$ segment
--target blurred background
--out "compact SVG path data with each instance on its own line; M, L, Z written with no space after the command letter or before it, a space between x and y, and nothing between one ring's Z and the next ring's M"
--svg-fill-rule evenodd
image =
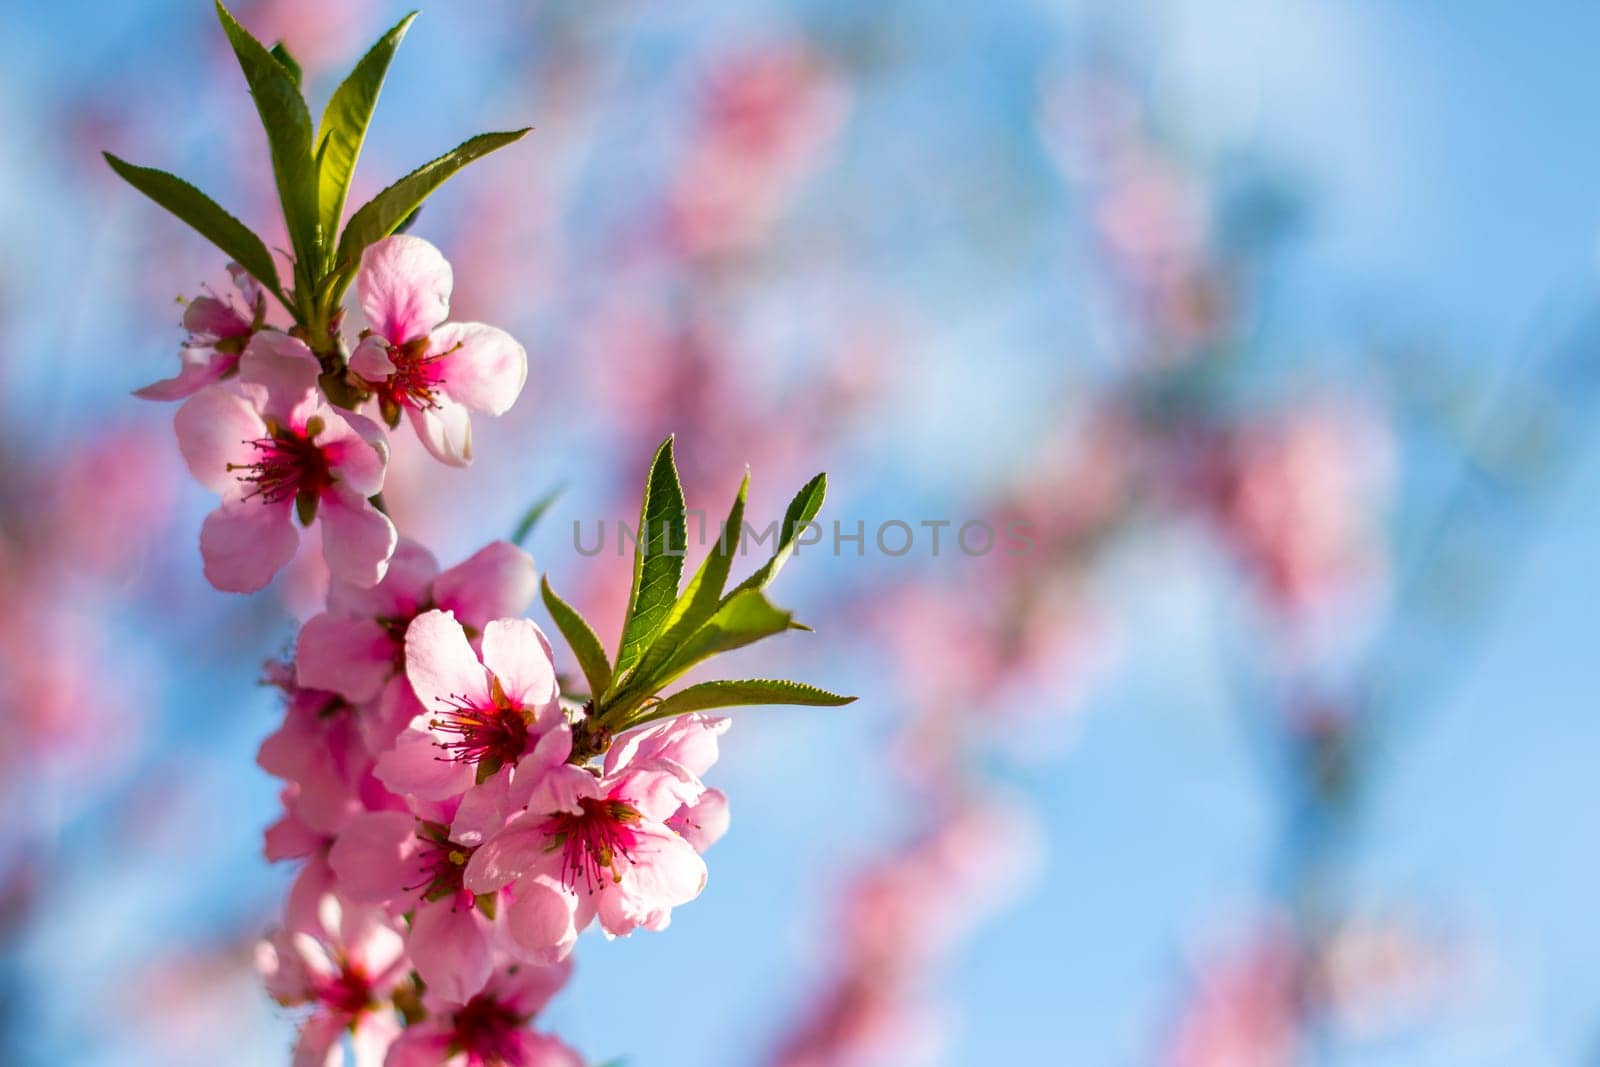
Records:
M776 594L815 626L737 664L862 694L853 707L739 712L712 778L734 805L705 893L662 934L580 944L576 979L540 1020L600 1064L819 1067L936 1064L1587 1064L1600 1062L1600 856L1591 846L1600 739L1592 679L1600 455L1587 429L1600 378L1600 163L1594 5L1364 0L554 2L428 3L396 61L357 177L359 198L477 131L535 125L532 136L473 168L431 201L414 226L455 264L454 317L507 327L529 348L530 384L511 415L479 424L475 466L452 472L400 447L387 492L401 528L451 563L510 530L533 499L566 486L528 543L542 571L615 635L630 563L574 549L573 522L631 518L651 449L673 431L690 504L720 515L747 463L761 523L816 469L830 472L823 541L786 570ZM278 787L253 761L280 710L260 674L320 595L310 564L247 600L205 586L194 542L211 498L181 471L167 409L128 392L173 372L181 295L226 281L219 256L109 174L100 150L184 174L258 229L276 227L260 128L208 4L187 0L6 4L0 54L0 708L0 1063L283 1064L295 1021L261 991L249 962L293 872L259 856ZM300 57L314 113L359 52L411 5L383 1L239 0L244 24ZM963 523L1025 524L1031 551L962 551L953 539Z

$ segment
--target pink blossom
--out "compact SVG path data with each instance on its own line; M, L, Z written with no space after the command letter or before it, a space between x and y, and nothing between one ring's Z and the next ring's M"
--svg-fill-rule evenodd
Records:
M529 1023L570 977L570 963L545 966L512 965L497 972L483 991L467 1000L452 1002L430 990L426 1001L431 1013L427 1019L409 1027L391 1048L384 1067L583 1067L583 1058L555 1037L527 1029Z
M351 368L375 394L386 420L393 427L403 410L428 451L444 463L461 467L471 461L470 409L500 416L515 403L527 376L526 350L504 331L478 323L446 323L452 286L452 269L436 247L419 238L399 234L371 244L363 254L357 281L361 305L370 327L350 359Z
M429 988L460 1003L475 994L490 977L496 945L503 941L487 912L462 885L462 873L473 849L451 841L444 825L420 821L407 812L377 811L355 816L329 851L329 862L344 896L359 903L387 905L393 913L412 912L407 948L417 970Z
M314 832L330 836L337 833L354 813L376 806L383 806L388 797L372 776L373 762L362 725L371 712L351 706L336 694L294 685L290 665L277 663L268 666L268 679L281 687L287 699L283 724L263 741L257 755L258 766L293 786L285 797L290 814Z
M180 448L193 476L223 499L202 526L201 549L207 578L219 589L248 593L261 588L293 557L298 539L293 525L297 512L303 524L321 518L324 556L333 575L353 585L372 586L382 579L397 540L394 526L366 499L381 489L388 455L380 427L357 415L326 405L317 389L317 364L308 347L285 334L265 330L253 338L239 363L245 396L214 385L187 400L174 419Z
M387 736L373 739L375 752L390 746L398 732L419 710L404 674L406 629L417 615L436 608L451 612L472 635L480 635L490 620L524 612L536 593L536 574L531 556L508 542L495 541L459 565L441 573L432 554L412 541L401 539L383 581L368 590L339 581L331 584L327 611L307 621L297 641L296 662L299 684L332 690L356 704L382 698L380 717L397 728Z
M407 629L404 650L407 676L422 710L378 763L378 776L392 789L421 801L437 801L462 795L480 779L489 787L504 787L521 760L529 770L563 763L570 751L570 737L560 705L549 642L535 624L525 619L497 619L486 624L482 636L482 658L473 648L460 621L450 612L434 609L417 616Z
M137 390L134 395L153 400L180 400L236 371L242 354L252 335L262 327L266 312L265 294L259 284L237 263L230 263L228 267L236 292L223 295L209 292L188 302L182 320L183 327L189 334L180 351L181 369L177 375Z
M257 965L273 998L285 1006L310 1005L313 1010L303 1025L293 1058L294 1067L321 1067L345 1062L339 1045L346 1030L351 1034L356 1067L380 1065L400 1027L394 1013L385 1003L406 976L403 936L398 922L376 909L346 907L332 894L323 896L315 924L281 930L257 946Z
M716 735L726 728L726 720L687 716L624 733L610 749L600 778L580 767L565 764L545 770L522 812L477 850L466 866L465 885L474 892L490 892L511 885L513 896L507 915L509 933L524 949L561 955L596 915L608 936L626 935L639 926L659 930L669 925L671 908L696 898L706 882L706 867L693 845L666 824L701 801L706 789L698 777L716 759Z

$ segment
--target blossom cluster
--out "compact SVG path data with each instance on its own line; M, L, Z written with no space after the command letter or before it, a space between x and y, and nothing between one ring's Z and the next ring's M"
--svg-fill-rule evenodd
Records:
M291 661L271 664L268 678L285 693L285 723L263 744L258 762L283 782L284 814L265 836L269 859L302 861L279 933L261 947L260 964L275 998L313 1009L302 1030L296 1062L323 1063L349 1029L358 1063L436 1063L443 1048L471 1063L581 1064L572 1050L523 1026L565 980L575 938L596 921L608 937L667 926L672 908L696 897L707 879L701 854L727 827L726 798L702 784L728 720L693 713L625 731L600 752L575 747L573 726L584 710L563 705L549 641L523 614L538 591L533 560L520 547L498 540L446 571L422 545L401 538L373 498L381 491L388 451L384 426L403 412L430 453L448 464L470 460L469 409L497 414L511 407L526 377L526 355L510 336L488 325L447 323L451 270L436 248L416 237L392 236L369 247L356 280L367 325L348 363L369 393L368 413L335 407L321 389L318 360L302 339L264 324L264 294L237 269L235 294L197 297L184 312L189 335L179 376L141 391L156 398L187 397L175 420L181 451L195 477L223 498L200 532L206 575L221 590L261 588L296 551L297 527L318 523L331 579L326 610L304 623Z
M196 480L221 498L199 531L205 577L220 590L247 593L264 588L299 551L301 531L318 530L329 582L324 609L303 624L290 657L267 665L267 680L283 692L285 721L262 745L257 762L282 783L283 816L266 831L267 858L300 862L278 931L258 947L258 965L274 998L304 1013L294 1063L416 1066L577 1067L576 1052L528 1024L568 977L577 937L593 925L610 938L660 928L707 883L703 853L728 827L727 798L704 783L729 720L704 711L750 704L842 705L853 700L803 683L770 679L703 681L664 696L661 691L707 659L802 626L763 593L821 509L827 479L817 474L790 503L770 559L727 589L743 526L747 475L720 538L687 585L682 582L687 513L670 437L657 449L646 482L631 586L615 657L608 657L588 621L537 579L532 558L515 543L496 540L448 570L422 545L400 535L383 501L392 434L405 422L434 460L456 468L472 462L472 414L503 415L517 402L527 378L527 352L503 329L449 321L454 272L437 247L403 232L425 197L453 172L528 132L480 134L385 189L339 227L352 171L387 66L413 16L385 33L338 88L313 139L297 61L280 45L268 50L218 5L218 13L262 116L294 258L286 286L264 242L186 181L107 156L115 171L232 256L232 287L188 302L179 373L138 391L146 399L184 401L174 420L181 455ZM581 670L586 693L563 692L549 639L524 613L539 594ZM344 294L353 282L362 321L358 335L347 339Z
M334 405L323 390L323 364L303 336L266 326L266 295L256 281L233 263L234 292L197 297L186 306L183 324L188 333L179 374L138 391L149 399L186 399L175 420L180 449L193 476L222 499L202 528L200 545L207 578L219 589L246 593L263 588L296 553L299 528L319 524L324 558L333 577L355 588L370 588L385 577L398 542L393 522L373 500L382 490L389 454L385 427L406 418L427 450L440 461L460 467L471 460L471 410L502 415L516 400L526 380L527 353L508 333L488 325L447 323L452 281L450 265L435 247L419 238L397 234L374 243L364 251L356 281L367 325L349 359L345 377L368 399L365 412Z

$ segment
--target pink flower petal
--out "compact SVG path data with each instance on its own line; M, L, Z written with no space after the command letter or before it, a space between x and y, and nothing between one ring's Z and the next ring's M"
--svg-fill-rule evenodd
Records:
M364 703L378 696L395 669L396 648L393 639L373 618L343 619L323 614L314 617L305 624L297 639L295 663L298 684L303 687L336 692L352 703Z
M500 1002L522 1017L536 1016L572 977L573 965L569 959L558 963L518 967L513 973L502 972L491 985L490 990Z
M430 1019L407 1027L390 1048L382 1067L456 1067L456 1061L464 1057L451 1058L450 1047L454 1038L453 1031L437 1020Z
M388 456L386 434L379 425L359 414L337 411L323 404L315 413L323 420L324 430L316 437L316 442L322 449L331 471L343 488L364 497L370 497L382 489Z
M449 300L453 282L451 268L438 249L425 240L407 235L396 235L375 242L363 252L357 283L360 303L370 327L392 343L401 344L427 334L448 316Z
M263 412L287 425L291 420L291 413L317 392L320 365L308 346L298 339L274 330L262 330L252 337L239 361L240 382L251 388L260 399Z
M459 795L473 784L474 773L471 765L446 759L433 734L414 726L400 734L393 748L379 756L376 763L376 776L393 792L431 801L445 800Z
M310 1017L303 1025L293 1050L291 1067L340 1067L343 1061L342 1037L346 1020L341 1016L323 1012L318 1012Z
M200 543L206 579L219 590L246 593L262 589L283 566L293 558L299 540L292 519L293 500L271 503L250 499L226 502L207 516L202 525Z
M694 805L684 807L667 822L668 827L676 832L698 852L702 853L725 834L730 823L730 815L726 796L720 790L708 789Z
M440 361L444 391L467 407L493 415L503 414L513 406L524 386L527 375L527 356L524 348L507 333L494 327L475 323L447 323L434 330L430 338L430 352L445 353Z
M366 1011L356 1020L351 1033L351 1047L353 1067L386 1067L388 1051L402 1031L402 1023L391 1011Z
M550 644L540 630L531 620L520 618L491 620L485 628L482 643L484 664L498 679L505 694L518 707L543 711L555 700L558 691Z
M513 770L512 766L504 766L484 781L468 789L462 797L454 818L450 825L450 840L473 848L502 829L515 809L510 799L510 786Z
M246 400L218 386L200 391L183 404L175 415L174 424L180 451L190 471L203 487L223 495L243 495L236 473L227 469L228 465L252 462L256 457L256 449L248 443L266 435L266 426L254 407Z
M323 551L332 578L359 586L374 586L382 579L397 541L397 534L390 520L362 496L339 489L322 495L318 514L322 525Z
M453 1003L463 1004L483 988L492 973L492 960L487 919L476 907L456 900L445 899L421 904L415 914L408 943L411 958L419 974L432 992Z
M555 962L566 958L583 928L592 916L592 908L557 880L545 875L537 875L520 880L505 907L506 930L517 946L534 961Z
M360 342L350 357L349 364L352 371L360 377L370 382L380 382L394 373L395 367L389 357L389 343L381 336L375 334L367 337Z
M532 557L522 549L506 541L495 541L486 546L465 561L439 574L433 583L433 599L436 606L453 612L462 623L482 630L491 619L520 616L532 602L537 592L537 574Z
M520 824L516 822L475 851L466 866L463 878L465 886L474 893L486 893L498 890L533 870L550 858L549 839L538 827L542 820L533 817Z
M324 836L316 832L296 817L287 813L266 829L263 836L263 856L270 862L279 862L286 859L298 859L308 857L322 848L325 842Z
M406 407L407 416L424 447L437 460L450 466L463 467L471 463L472 455L472 440L470 418L467 408L449 397L440 396L434 406L426 408Z
M451 699L461 699L478 706L489 704L489 689L486 671L468 641L460 623L445 611L433 610L418 616L409 626L406 636L407 674L419 702L431 715L450 705Z
M375 587L363 588L341 583L331 583L327 600L328 610L332 614L348 617L387 618L411 618L431 597L431 587L439 567L431 552L415 542L403 537L398 542L383 581Z
M156 382L135 391L133 395L145 399L161 401L182 399L217 381L237 365L238 357L197 346L186 346L180 352L181 368L176 376Z
M329 850L328 862L336 877L339 891L354 903L382 904L405 896L420 881L418 853L423 846L416 833L416 821L409 813L385 811L360 813L351 819Z
M189 301L185 307L181 322L183 329L199 338L211 341L248 334L251 326L251 317L244 314L231 302L207 295L202 295Z

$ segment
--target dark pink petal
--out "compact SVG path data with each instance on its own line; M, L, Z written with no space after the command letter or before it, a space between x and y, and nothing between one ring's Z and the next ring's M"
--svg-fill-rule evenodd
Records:
M487 918L472 904L449 898L420 904L415 914L408 943L411 958L419 974L432 992L456 1004L463 1004L482 989L491 975L493 967Z
M554 1036L536 1031L521 1031L512 1036L518 1046L516 1054L519 1067L584 1067L585 1061L577 1052Z
M396 235L375 242L363 252L357 282L360 304L370 327L390 342L399 345L427 334L447 317L453 280L450 266L436 247L418 237Z
M329 614L355 618L409 619L432 597L431 588L439 567L431 552L415 542L403 537L398 542L383 581L373 588L361 588L342 583L331 583L327 601Z
M503 1004L510 1008L519 1016L530 1017L537 1015L570 979L573 967L569 959L559 963L518 967L514 972L503 972L491 983L489 991Z
M426 877L419 854L425 846L416 833L416 820L405 811L362 812L351 819L329 850L328 862L336 877L339 891L355 903L379 904L414 895Z
M298 538L292 519L293 499L272 503L250 499L226 502L207 516L201 528L200 545L206 579L219 590L246 593L262 589L295 554Z
M322 614L307 621L297 639L295 660L298 684L304 687L335 692L353 703L364 703L377 697L390 677L395 673L395 641L374 619L344 619Z
M382 1062L383 1067L440 1067L451 1063L450 1048L454 1035L446 1023L433 1017L407 1027L389 1048L386 1058Z
M301 1029L293 1050L291 1067L340 1067L343 1060L342 1037L347 1020L342 1016L323 1011L319 1011L306 1020Z
M506 541L494 541L463 562L439 574L433 583L433 600L436 607L453 612L460 621L481 631L492 619L519 616L529 607L537 592L537 574L532 557L522 549Z
M318 513L322 528L324 558L334 579L360 586L374 586L382 579L397 541L397 534L390 520L364 497L341 489L322 495Z
M133 395L145 399L161 401L182 399L217 381L236 365L239 357L196 346L186 346L180 352L181 366L178 375L151 384L135 391Z
M263 856L270 862L279 862L286 859L298 859L310 856L323 847L326 841L325 836L313 830L292 814L287 813L264 831Z
M527 356L523 347L505 332L494 327L475 323L447 323L434 330L430 338L430 352L443 353L440 362L444 392L469 408L499 416L511 408L519 396L527 378Z
M393 747L402 733L423 709L416 700L408 680L403 673L397 673L388 680L375 704L362 708L358 716L358 726L367 751L383 753Z
M331 472L343 488L362 497L374 496L382 488L388 457L386 434L379 425L359 414L337 411L326 405L322 405L314 412L323 422L324 429L316 438L316 443L322 448Z
M204 341L213 341L226 338L242 336L250 332L252 316L242 313L240 309L230 302L211 296L204 295L191 299L185 307L181 322L183 329Z

